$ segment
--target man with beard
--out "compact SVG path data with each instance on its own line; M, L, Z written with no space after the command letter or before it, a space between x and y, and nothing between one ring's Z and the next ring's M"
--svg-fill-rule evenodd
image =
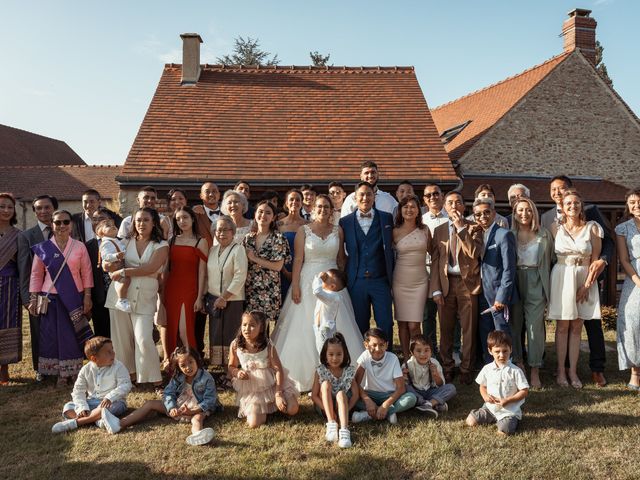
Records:
M379 177L378 167L376 163L372 161L366 161L361 164L361 168L360 181L368 183L373 186L375 198L374 205L377 210L383 211L392 214L398 203L392 195L379 189L377 185ZM355 192L348 195L343 204L341 212L341 217L345 217L357 209L356 197Z

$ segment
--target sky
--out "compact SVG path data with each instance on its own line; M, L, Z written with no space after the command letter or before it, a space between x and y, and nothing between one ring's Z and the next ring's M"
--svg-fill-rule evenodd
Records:
M197 32L203 37L201 63L217 63L215 58L231 52L236 36L258 38L264 50L277 53L282 65L308 65L310 50L332 55L329 64L355 66L415 66L417 77L429 107L435 107L527 69L562 52L561 26L569 11L577 7L590 9L598 24L596 35L605 48L604 59L615 88L636 114L640 116L640 65L638 19L640 4L637 0L537 0L528 2L508 0L411 1L407 0L271 1L120 0L100 1L1 0L0 7L3 73L0 77L0 123L65 141L89 164L123 164L154 93L165 63L181 63L181 32Z

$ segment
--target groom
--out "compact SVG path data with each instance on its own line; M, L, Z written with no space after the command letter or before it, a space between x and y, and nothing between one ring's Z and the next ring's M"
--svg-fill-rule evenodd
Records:
M346 272L348 277L348 287L358 326L362 334L369 329L371 308L372 304L376 324L386 335L392 344L393 333L391 283L394 263L392 248L392 236L393 224L392 215L374 208L374 187L369 183L363 181L357 184L355 191L356 210L340 219L339 223L344 233L346 250L348 255Z

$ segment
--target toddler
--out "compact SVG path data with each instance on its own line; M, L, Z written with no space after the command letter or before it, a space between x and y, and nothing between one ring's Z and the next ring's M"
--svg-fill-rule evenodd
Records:
M436 418L440 412L446 412L448 408L447 401L456 396L456 387L452 384L446 384L441 364L432 356L432 347L429 341L422 335L416 335L411 338L409 348L412 355L406 363L407 385L407 391L416 395L417 401L416 409Z
M196 350L190 347L178 347L171 356L173 376L163 393L163 400L148 400L144 405L120 420L105 409L102 413L102 419L108 432L114 434L127 427L144 421L150 412L155 411L166 415L178 422L191 423L191 434L186 439L186 443L193 446L206 444L212 441L214 434L213 428L203 428L204 420L211 414L222 409L218 401L215 384L212 376L204 369L202 359Z
M512 341L508 334L503 331L492 331L488 336L487 340L488 350L494 361L484 366L475 380L480 386L480 393L485 403L481 408L470 412L466 420L466 424L471 427L481 424L488 424L497 423L498 434L507 435L514 434L522 417L521 408L528 394L529 386L524 372L509 360L512 350Z
M396 355L387 351L388 341L383 331L377 328L373 328L365 332L364 339L365 350L360 356L357 361L356 381L359 385L360 399L355 407L360 411L355 411L352 416L352 422L357 423L373 419L380 420L387 419L392 425L397 423L397 413L413 408L417 400L415 395L406 391L404 378L399 361Z
M98 223L95 229L96 237L100 240L99 255L99 265L104 261L110 263L118 263L118 269L124 267L123 262L125 254L125 249L124 245L117 237L118 230L112 219L104 219ZM124 312L131 313L132 309L129 301L127 298L128 288L131 281L129 277L126 277L121 280L116 281L115 288L118 298L115 304L115 308Z
M311 395L316 411L327 418L325 438L328 442L338 441L339 448L348 448L352 446L349 428L349 412L354 408L359 396L358 387L355 381L356 368L350 365L351 361L345 340L341 333L336 332L333 337L326 339L320 353L321 364L316 369ZM338 431L337 417L341 423Z
M236 401L239 406L238 417L245 418L249 427L254 428L258 427L266 422L267 415L279 411L291 416L295 415L299 408L297 398L299 394L294 384L281 364L276 350L269 340L266 331L267 318L263 312L255 311L243 313L240 331L230 346L228 373L232 380L232 384L236 392Z
M60 433L73 430L80 426L94 423L99 426L104 426L101 420L102 411L109 411L115 416L124 414L127 408L125 400L132 387L128 370L120 361L116 360L112 342L109 338L98 336L85 341L84 352L89 362L83 366L79 373L72 392L72 401L64 405L62 414L65 420L57 423L52 427L52 433Z
M338 292L344 289L346 285L346 278L344 272L337 269L331 269L325 272L321 272L313 279L312 286L313 292L317 299L314 314L314 322L313 326L316 340L316 347L319 354L322 349L325 342L328 338L332 337L336 330L336 322L341 302L341 296Z

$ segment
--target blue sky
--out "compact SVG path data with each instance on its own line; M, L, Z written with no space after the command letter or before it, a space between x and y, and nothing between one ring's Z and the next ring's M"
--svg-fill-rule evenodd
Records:
M236 35L259 37L263 49L278 54L282 64L309 65L309 50L330 53L333 65L414 65L421 87L430 106L434 107L519 72L562 52L561 26L568 11L576 7L591 9L598 23L597 37L605 47L605 61L616 89L636 113L640 115L640 68L637 18L640 10L635 0L438 1L325 0L321 2L295 1L119 1L35 1L2 0L0 7L3 73L0 77L0 123L66 141L88 164L122 164L125 160L156 87L165 62L181 63L181 32L197 32L203 37L202 63L215 63L216 57L229 53Z

